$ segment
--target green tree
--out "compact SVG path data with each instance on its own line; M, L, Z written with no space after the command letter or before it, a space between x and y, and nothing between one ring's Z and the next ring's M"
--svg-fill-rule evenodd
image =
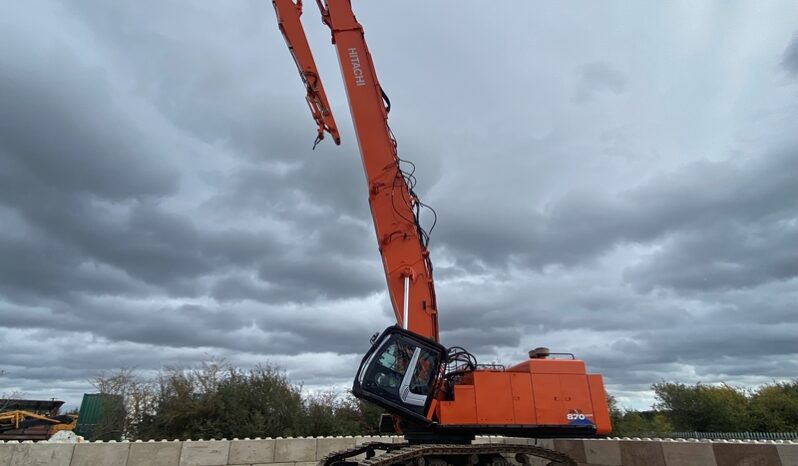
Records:
M300 386L291 383L283 372L274 366L262 365L246 372L234 369L229 370L228 375L219 385L217 392L212 396L211 401L215 410L214 417L222 423L219 435L223 437L290 436L303 435L302 424L304 409Z
M676 431L701 431L705 432L730 431L746 431L750 426L750 419L748 411L748 399L744 390L724 384L717 386L706 385L699 383L693 386L677 383L661 382L652 386L658 401L654 408L664 411Z
M306 434L311 436L328 435L341 435L341 425L337 422L336 415L338 401L335 392L330 390L324 392L316 393L309 395L305 400L305 415L304 430Z
M613 421L612 431L612 435L622 437L661 435L673 431L671 424L663 414L655 411L646 411L642 412L634 410L623 411L617 419Z
M642 412L634 410L622 410L618 405L617 399L614 396L607 394L607 400L612 428L611 435L622 437L648 435L660 435L674 430L668 420L663 414L656 411L648 411Z
M336 392L330 390L309 396L305 399L306 411L305 435L372 435L378 433L379 421L382 410L378 407L348 395L344 397L339 396Z
M385 410L374 404L354 397L350 395L344 400L345 407L342 416L345 418L351 418L352 422L356 427L355 433L362 435L375 435L379 434L379 426L381 417Z
M105 429L112 438L119 438L121 422L124 418L124 437L128 439L153 439L172 438L186 439L272 436L376 434L378 428L380 409L350 396L340 396L331 391L302 396L301 386L293 383L275 366L263 365L247 371L231 367L223 361L212 361L194 369L167 369L155 380L146 380L127 368L113 373L102 373L92 382L100 393L113 395L124 402L114 412L112 429Z
M153 399L152 384L140 376L134 368L123 368L113 372L100 372L91 382L98 393L105 396L99 398L99 407L102 414L98 425L94 426L92 434L92 440L118 440L122 438L136 438L138 425L145 414L151 412Z
M169 438L173 439L204 438L211 436L205 420L210 413L210 407L208 401L210 394L201 392L197 379L203 373L196 371L187 371L175 369L170 369L158 378L153 411L144 416L138 430L138 439L160 439Z
M790 382L776 383L761 386L753 393L750 400L751 430L770 432L791 432L798 431L798 379Z
M196 370L172 370L159 379L159 391L154 412L143 420L139 433L139 438L221 438L271 436L290 436L302 434L304 407L299 386L292 384L280 370L272 366L265 365L246 371L229 367L221 363L213 363Z
M608 393L606 395L608 408L609 412L612 429L612 435L617 436L621 436L623 417L623 412L618 405L617 399L613 396Z
M665 414L657 412L650 421L649 431L653 434L658 435L669 433L674 431L673 427Z

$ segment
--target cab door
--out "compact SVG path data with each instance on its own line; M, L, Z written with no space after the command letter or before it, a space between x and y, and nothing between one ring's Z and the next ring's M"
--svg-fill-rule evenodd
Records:
M373 401L396 415L403 415L427 421L425 414L433 391L440 366L446 353L443 346L399 327L389 327L374 343L362 361L353 385L353 394L357 397Z

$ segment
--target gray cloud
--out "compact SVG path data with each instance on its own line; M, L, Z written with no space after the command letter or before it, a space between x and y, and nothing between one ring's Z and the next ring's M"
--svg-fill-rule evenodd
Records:
M627 87L627 80L623 74L608 63L598 61L585 64L580 66L577 74L578 80L576 91L572 100L580 105L589 102L596 94L607 93L619 94L624 92Z
M784 51L782 58L781 64L786 71L793 77L798 77L798 33L794 33L790 42Z
M672 173L641 182L628 190L612 194L598 190L574 190L536 210L507 211L484 209L476 219L468 210L448 209L447 224L441 227L443 240L460 259L469 257L491 265L520 263L538 267L554 264L571 265L594 258L623 243L646 243L668 241L675 232L687 235L697 234L699 241L712 242L718 240L706 234L730 234L729 228L740 227L743 234L775 235L781 238L751 238L748 248L765 248L782 257L783 265L773 265L790 276L790 254L775 246L789 240L791 226L785 225L798 213L798 187L794 174L798 168L797 143L792 142L779 149L743 161L701 162L688 165ZM738 237L719 242L716 247L738 248L743 238ZM701 260L691 251L684 251L687 259ZM513 228L496 229L496 225L513 225Z
M625 275L629 281L645 290L660 286L697 290L720 288L730 289L754 286L776 280L787 280L798 276L798 254L792 246L798 232L795 227L788 224L778 227L782 219L765 227L719 224L715 230L704 229L701 234L697 232L680 234L667 241L659 251L653 254L640 264L629 268Z

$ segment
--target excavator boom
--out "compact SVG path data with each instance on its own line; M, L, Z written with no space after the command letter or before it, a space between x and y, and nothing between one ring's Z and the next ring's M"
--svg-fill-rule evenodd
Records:
M504 434L529 437L566 437L607 434L611 430L602 376L586 373L585 363L573 357L556 359L547 350L530 352L530 359L508 367L498 365L480 366L473 355L458 347L446 348L440 344L432 269L427 246L428 236L419 223L418 212L423 205L413 191L412 174L405 173L388 120L390 103L379 82L362 27L353 14L350 0L316 0L324 24L330 28L335 45L366 177L371 212L388 287L388 292L398 325L389 328L372 341L371 347L362 360L352 387L352 394L380 405L393 415L392 428L414 443L445 443L447 447L434 446L406 448L391 445L363 447L332 455L321 462L326 466L354 464L356 455L373 456L375 450L385 450L385 455L365 460L370 466L396 466L410 462L480 466L493 464L506 454L538 456L560 464L576 464L565 455L533 446L499 446L465 445L477 434ZM280 26L308 90L308 100L321 137L327 131L338 141L332 116L299 19L301 1L273 0Z
M273 5L277 14L278 26L294 59L307 92L306 99L313 117L318 127L317 137L314 146L324 139L325 132L330 134L336 145L340 145L340 137L316 65L300 20L302 12L302 0L295 3L290 0L273 0Z
M326 5L317 0L324 23L330 27L337 51L368 186L369 202L388 287L389 296L398 323L404 328L438 342L437 308L429 253L426 245L427 235L419 223L417 212L421 205L408 182L397 153L397 146L387 122L389 108L385 94L380 86L361 26L353 14L349 0L331 0ZM308 88L308 101L312 102L310 87L316 88L314 96L319 97L318 111L312 111L321 131L327 131L328 123L319 123L318 115L332 117L299 18L302 3L289 0L273 0L280 27Z

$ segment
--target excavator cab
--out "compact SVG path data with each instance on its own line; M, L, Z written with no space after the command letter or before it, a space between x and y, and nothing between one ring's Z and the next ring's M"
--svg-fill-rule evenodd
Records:
M396 414L406 416L421 422L429 423L425 415L440 372L441 364L445 361L446 349L441 345L397 326L393 326L386 329L373 343L371 348L363 359L354 382L352 391L355 396L369 400Z

